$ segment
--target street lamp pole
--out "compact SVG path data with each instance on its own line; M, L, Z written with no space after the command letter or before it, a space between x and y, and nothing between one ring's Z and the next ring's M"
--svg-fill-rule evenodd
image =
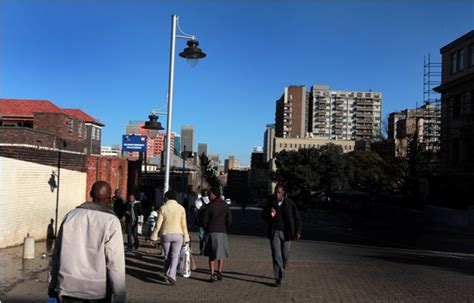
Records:
M167 121L166 134L165 169L164 192L165 194L169 189L170 165L170 154L171 144L170 140L171 130L172 112L173 100L174 76L175 47L176 38L176 34L177 16L172 14L172 24L171 37L170 56L169 78L168 95Z
M172 112L173 102L174 76L175 50L176 38L190 39L187 43L188 47L180 55L181 57L189 59L200 59L206 56L197 46L199 44L195 37L195 36L183 33L178 24L179 17L176 15L172 15L171 30L170 60L169 74L168 97L167 119L165 160L166 160L165 164L164 193L166 193L169 189L170 169L171 131ZM176 35L176 29L179 29L181 35Z
M58 144L58 158L57 171L58 169L57 175L58 183L57 181L57 186L56 190L57 190L56 200L55 219L55 228L54 233L57 238L58 213L59 207L59 201L60 181L60 177L61 161L61 157L62 153L61 150L61 146L65 148L68 146L68 142L65 140L60 139L62 140L62 144Z
M183 167L182 168L182 179L183 195L186 190L185 179L185 165L187 157L186 145L184 145L184 150L182 152Z
M58 161L57 168L58 172L57 173L57 177L58 181L56 190L57 190L56 200L55 219L55 228L54 233L56 238L57 236L57 227L58 217L59 199L60 181L60 176L61 158L61 150L59 146L58 155Z

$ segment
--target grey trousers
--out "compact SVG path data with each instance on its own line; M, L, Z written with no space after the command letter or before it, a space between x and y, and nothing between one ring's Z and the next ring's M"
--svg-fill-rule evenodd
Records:
M176 281L176 272L179 260L179 256L182 245L183 245L184 237L182 234L170 234L166 235L161 235L161 242L163 247L164 253L165 258L164 271L166 275Z
M271 241L272 255L274 272L274 276L276 280L282 280L284 276L284 272L289 258L289 256L291 241L285 241L284 232L280 230L275 230L273 238Z

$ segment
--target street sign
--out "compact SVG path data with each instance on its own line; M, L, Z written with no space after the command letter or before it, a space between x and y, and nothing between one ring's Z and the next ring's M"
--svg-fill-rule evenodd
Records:
M146 152L147 146L147 138L146 136L136 135L123 135L122 140L122 151L125 152Z

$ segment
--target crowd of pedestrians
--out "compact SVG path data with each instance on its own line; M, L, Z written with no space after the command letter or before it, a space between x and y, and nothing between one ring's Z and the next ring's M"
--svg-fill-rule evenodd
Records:
M137 250L140 246L138 234L143 234L146 240L156 244L160 241L164 258L164 277L169 285L176 286L176 277L182 246L188 247L190 240L186 216L186 208L178 202L176 192L170 190L164 194L164 205L157 210L153 206L146 210L133 194L129 195L127 201L122 200L120 190L116 190L112 198L110 185L102 180L93 185L90 194L93 202L86 202L67 213L62 223L55 241L49 277L48 295L52 298L61 298L61 302L125 302L125 253L122 233L127 233L127 251ZM221 197L220 187L212 187L201 191L192 208L195 222L199 230L199 254L208 257L209 267L209 282L223 281L223 272L224 260L230 256L229 240L227 234L232 222L232 214L229 206ZM301 221L295 203L285 195L285 187L278 183L273 194L268 200L262 212L262 218L267 223L276 287L281 286L288 264L291 241L301 239Z

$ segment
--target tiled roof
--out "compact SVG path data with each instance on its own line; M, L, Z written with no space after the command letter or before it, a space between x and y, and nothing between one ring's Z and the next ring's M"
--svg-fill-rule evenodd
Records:
M11 99L0 99L0 116L28 117L33 118L33 112L51 112L60 113L63 111L51 102L47 100L33 100Z
M78 109L63 109L62 111L67 114L71 116L75 117L84 121L87 122L93 123L101 126L105 126L103 123L91 116L83 112L82 110Z
M0 117L9 118L33 118L33 113L37 112L50 113L63 113L69 115L87 122L93 123L104 127L104 124L98 120L79 109L62 109L57 106L50 101L46 100L36 100L14 99L0 99Z

